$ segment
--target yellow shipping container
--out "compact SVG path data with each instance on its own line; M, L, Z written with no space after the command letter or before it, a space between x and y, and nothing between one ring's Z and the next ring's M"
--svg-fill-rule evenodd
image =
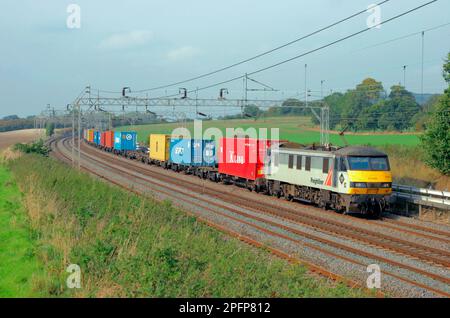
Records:
M89 129L88 132L88 141L90 142L94 142L94 131L93 129Z
M150 138L149 143L150 147L149 151L149 155L150 159L162 161L164 162L169 160L170 152L170 141L171 137L170 135L158 134L151 134L149 138Z

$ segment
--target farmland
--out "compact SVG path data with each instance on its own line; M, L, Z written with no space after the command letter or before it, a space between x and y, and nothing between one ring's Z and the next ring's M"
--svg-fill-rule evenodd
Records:
M44 135L44 131L36 129L27 129L23 130L19 130L6 132L0 132L0 151L8 147L17 143L24 143L36 140Z
M238 128L247 129L251 127L256 129L263 128L269 128L268 132L270 137L270 128L279 128L280 132L280 139L286 139L290 141L305 144L319 143L320 139L320 134L314 126L309 117L285 116L287 117L273 117L254 120L248 119L203 121L203 130L213 127L220 129L224 135L226 128ZM350 145L371 145L375 146L392 144L390 145L400 144L410 146L418 145L419 141L419 134L388 133L362 133L358 134L354 133L348 133L345 137ZM143 125L119 127L115 128L116 130L125 129L137 131L139 141L148 144L147 138L150 133L164 133L169 134L176 128L181 127L180 123L163 123L161 124ZM341 146L345 143L336 132L330 134L330 143ZM188 122L185 127L193 132L193 122Z

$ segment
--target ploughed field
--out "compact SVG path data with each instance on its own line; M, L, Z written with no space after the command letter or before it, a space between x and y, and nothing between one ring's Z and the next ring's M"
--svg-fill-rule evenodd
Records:
M27 129L23 130L20 130L4 132L0 132L0 151L5 149L8 147L17 143L25 143L37 140L41 137L44 137L44 130L36 129Z

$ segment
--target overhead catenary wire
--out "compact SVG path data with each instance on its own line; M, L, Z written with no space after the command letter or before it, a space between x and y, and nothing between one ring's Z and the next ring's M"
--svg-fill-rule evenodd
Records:
M423 31L424 33L428 32L441 28L445 27L450 25L450 22L447 23L438 25L424 30L411 33L398 37L385 41L368 46L355 51L353 52L356 52L368 49L387 44L401 40L417 35L421 35Z
M317 30L281 45L251 57L232 64L194 77L179 81L146 89L137 90L133 93L139 93L152 91L167 88L186 83L210 76L224 71L246 63L264 56L306 39L311 37L322 32L367 12L367 7L347 17L330 24ZM98 90L101 92L114 94L117 93L121 93L121 91ZM380 6L392 0L384 0L376 4L376 6Z
M310 50L306 52L265 67L252 72L250 72L245 75L236 76L236 77L216 83L192 90L188 91L189 94L195 91L205 90L214 87L232 82L243 78L246 76L251 76L279 66L300 58L313 53L324 49L366 32L378 26L388 23L418 10L438 1L439 0L433 0L423 4L406 11L374 25L361 30L333 41L314 49ZM172 94L174 95L161 96L157 98L165 98L178 96L178 94Z

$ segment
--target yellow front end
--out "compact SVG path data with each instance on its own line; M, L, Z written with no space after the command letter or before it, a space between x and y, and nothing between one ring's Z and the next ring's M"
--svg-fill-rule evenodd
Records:
M390 171L348 171L350 186L347 194L376 194L387 195L392 192L392 175Z
M150 147L149 151L149 155L150 159L156 160L164 162L169 160L170 148L170 135L158 134L151 134L149 138L150 138L149 143Z

